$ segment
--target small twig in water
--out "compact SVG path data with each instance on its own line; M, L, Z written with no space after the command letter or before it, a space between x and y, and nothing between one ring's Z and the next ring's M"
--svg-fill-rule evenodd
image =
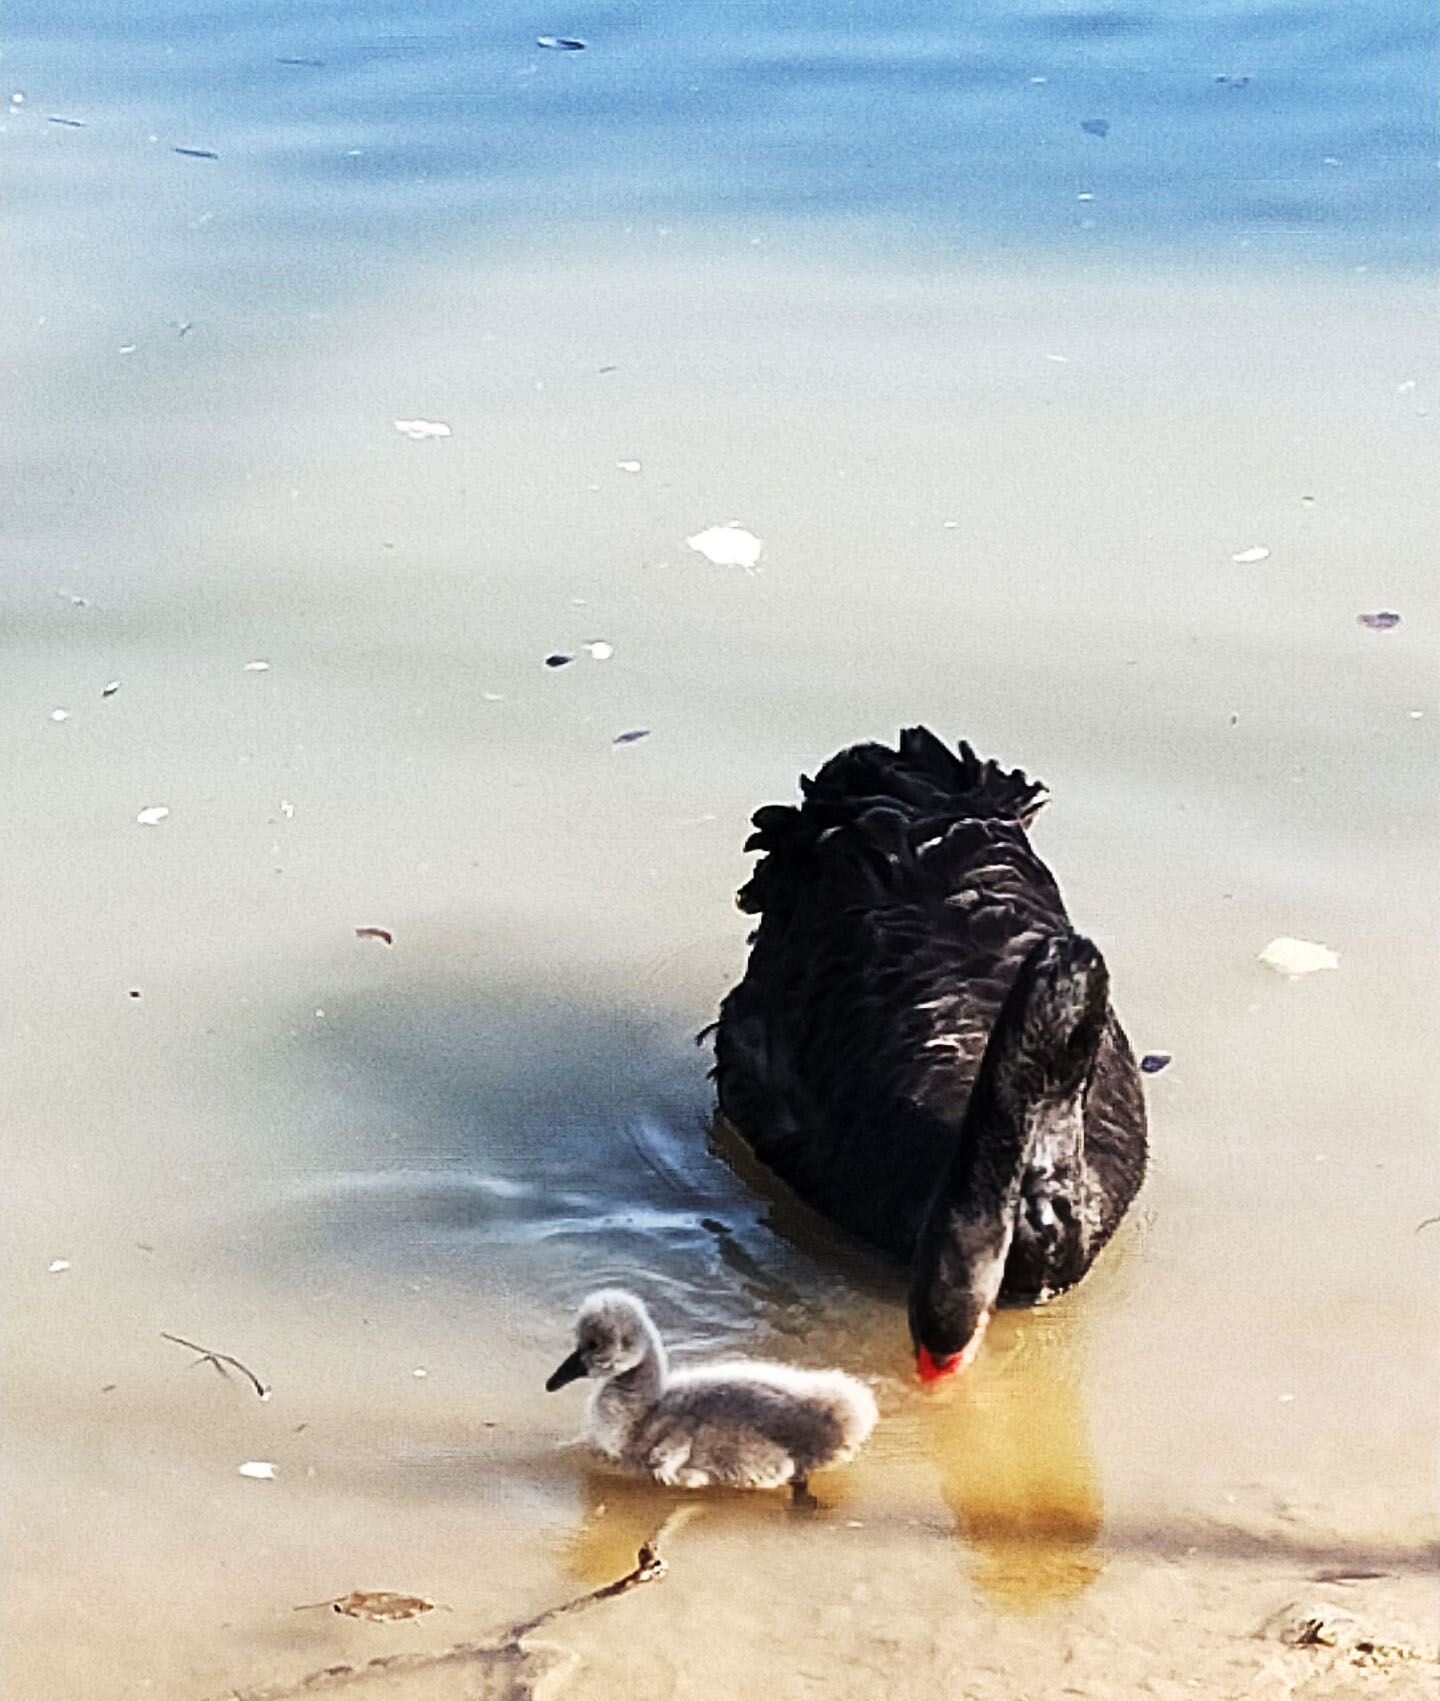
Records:
M466 1693L536 1695L545 1677L566 1664L559 1652L543 1643L527 1648L523 1640L540 1628L569 1613L628 1592L665 1574L666 1565L658 1549L666 1536L702 1509L695 1504L678 1506L639 1550L635 1567L619 1579L543 1612L483 1642L460 1642L441 1652L384 1655L359 1666L339 1663L313 1672L297 1683L228 1690L224 1701L298 1701L356 1686L366 1694L376 1693L370 1683L406 1675L469 1668L494 1680ZM306 1605L305 1611L325 1606L344 1612L352 1602L389 1598L359 1595ZM420 1605L419 1598L403 1597L407 1605Z
M161 1338L199 1354L194 1364L211 1363L223 1377L227 1375L226 1365L231 1366L249 1381L261 1402L271 1399L272 1390L244 1363L231 1355L204 1347L194 1342L161 1330Z
M1433 1215L1424 1219L1417 1224L1413 1232L1417 1234L1427 1227L1440 1223L1440 1215Z
M615 1598L647 1583L660 1580L668 1572L668 1565L660 1551L660 1542L696 1514L701 1508L688 1504L675 1509L654 1534L640 1546L635 1566L622 1577L545 1611L509 1630L506 1639L513 1644L521 1642L528 1635L559 1618L597 1602Z

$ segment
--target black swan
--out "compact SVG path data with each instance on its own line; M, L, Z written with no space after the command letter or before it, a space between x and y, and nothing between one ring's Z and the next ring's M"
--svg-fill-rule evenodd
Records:
M801 784L802 804L760 808L747 847L763 854L736 902L759 919L744 977L723 1000L715 1035L715 1075L721 1112L761 1160L819 1212L911 1266L909 1322L921 1377L929 1380L969 1364L996 1302L1032 1303L1078 1282L1115 1229L1143 1180L1147 1151L1144 1099L1132 1050L1108 1002L1108 969L1095 945L1072 930L1055 880L1031 846L1026 829L1045 800L1045 787L979 758L963 741L954 755L926 727L903 731L896 750L871 742L842 751Z
M809 1473L851 1458L876 1426L877 1410L871 1390L841 1371L805 1369L745 1359L671 1371L661 1337L641 1300L624 1290L608 1289L591 1294L583 1303L575 1324L576 1347L545 1383L550 1392L584 1376L598 1380L590 1402L585 1439L612 1462L651 1474L660 1483L692 1489L716 1485L766 1489L790 1486L798 1501L806 1497Z

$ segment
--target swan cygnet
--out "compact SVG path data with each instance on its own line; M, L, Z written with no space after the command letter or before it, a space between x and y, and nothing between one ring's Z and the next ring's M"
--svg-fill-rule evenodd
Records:
M743 1359L671 1372L662 1338L643 1303L629 1292L613 1289L594 1292L583 1302L575 1323L576 1348L546 1381L547 1392L586 1376L595 1380L584 1437L603 1457L674 1487L791 1488L798 1502L808 1502L807 1479L812 1472L851 1459L878 1421L875 1401L868 1387L838 1369L813 1370Z

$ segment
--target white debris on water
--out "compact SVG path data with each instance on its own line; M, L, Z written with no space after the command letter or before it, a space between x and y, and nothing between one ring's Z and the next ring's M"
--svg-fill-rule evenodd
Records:
M586 642L583 646L593 661L602 662L611 658L614 653L614 646L606 641L597 640Z
M633 475L641 473L642 465L639 460L625 459L616 462L618 469Z
M62 1273L71 1269L72 1265L70 1260L58 1258L51 1261L48 1267L48 1274Z
M415 441L445 438L451 437L451 428L448 424L421 419L403 420L398 419L393 422L395 429L403 435Z
M136 823L148 826L158 824L166 819L170 814L169 806L155 805L144 808L137 814Z
M275 1480L277 1467L273 1462L265 1461L247 1461L238 1466L238 1473L244 1477L259 1480Z
M50 714L50 719L54 722L64 722L70 718L69 711L63 708L56 707Z
M244 671L251 672L262 672L270 670L271 664L265 660L258 659L247 662L244 666Z
M757 566L763 547L763 541L738 523L733 521L725 525L712 526L685 539L687 546L717 566L735 566L752 572Z
M1258 960L1273 971L1291 979L1324 970L1337 969L1339 962L1338 954L1322 944L1281 935L1272 941L1259 953Z
M1233 554L1231 558L1233 563L1243 565L1256 564L1269 558L1271 552L1266 546L1256 545Z

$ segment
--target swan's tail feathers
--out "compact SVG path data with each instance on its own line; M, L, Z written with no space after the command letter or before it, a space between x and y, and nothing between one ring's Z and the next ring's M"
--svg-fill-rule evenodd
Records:
M1027 827L1049 798L1044 782L1030 780L1021 769L1005 770L993 759L981 761L968 741L961 740L954 755L925 727L914 727L901 732L898 755L906 762L976 814L1014 820Z
M842 885L885 878L886 867L902 862L923 844L949 838L953 828L997 823L1027 828L1047 798L1046 788L1018 770L1005 771L994 760L982 761L965 741L953 752L924 726L903 730L895 750L874 742L851 746L826 762L814 778L801 777L802 805L765 805L752 816L754 830L744 848L761 853L761 862L737 895L738 908L749 914L788 910L799 893L812 888L821 876L838 877Z
M1012 820L1027 826L1046 800L1046 786L1031 780L1020 770L1004 771L994 760L982 761L964 740L953 752L926 727L918 726L902 730L896 750L877 743L857 744L826 762L814 779L800 782L807 809L828 815L889 801L908 813L966 814L974 818Z

